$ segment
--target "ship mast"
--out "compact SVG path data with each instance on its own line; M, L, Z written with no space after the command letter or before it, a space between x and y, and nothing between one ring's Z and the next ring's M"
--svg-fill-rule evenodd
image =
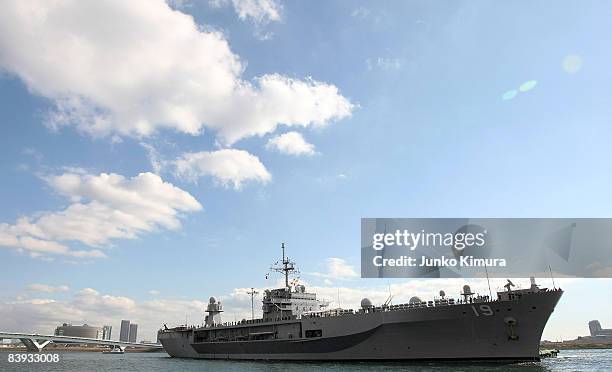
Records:
M280 266L278 262L274 264L271 268L272 271L283 273L285 277L285 288L289 288L289 274L296 270L295 265L289 258L285 256L285 244L284 241L281 245L282 251L282 261Z

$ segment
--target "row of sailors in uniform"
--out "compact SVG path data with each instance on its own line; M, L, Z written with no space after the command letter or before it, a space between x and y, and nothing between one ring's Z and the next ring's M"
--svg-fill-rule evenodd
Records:
M416 299L411 299L411 302L402 304L394 305L370 306L359 311L361 312L368 311L376 312L381 311L392 311L416 308L422 308L438 306L446 306L458 304L478 302L489 302L489 296L480 296L476 299L471 298L464 300L456 300L452 298L448 299L444 298L431 301L420 301ZM309 313L302 314L306 317L320 317L335 316L356 313L351 309L334 309L323 312Z
M369 311L377 312L382 311L392 311L416 308L453 305L456 303L454 299L436 299L433 301L414 301L410 303L394 305L373 306L366 309L359 310L360 312ZM334 309L329 311L306 313L302 315L305 317L322 317L335 316L355 313L353 309Z
M455 305L455 299L436 299L433 301L427 301L413 302L406 304L390 305L385 307L381 306L375 307L373 311L384 311L385 309L390 310L400 310L412 308L418 308L438 306Z

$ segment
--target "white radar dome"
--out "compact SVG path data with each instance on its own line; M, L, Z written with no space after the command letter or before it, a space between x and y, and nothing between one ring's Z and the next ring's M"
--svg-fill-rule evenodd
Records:
M422 302L420 298L416 296L413 296L409 301L410 304L419 303L421 303Z
M363 298L361 301L361 307L365 309L366 308L371 308L372 306L372 305L371 301L367 298Z

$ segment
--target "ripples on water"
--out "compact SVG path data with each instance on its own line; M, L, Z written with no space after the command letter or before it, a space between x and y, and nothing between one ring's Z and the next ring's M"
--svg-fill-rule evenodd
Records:
M612 349L606 350L562 350L557 358L545 359L538 363L526 363L503 365L481 363L332 363L263 362L221 361L194 360L170 358L164 353L128 353L121 355L112 355L89 352L78 352L60 353L60 363L7 363L9 352L0 352L0 371L81 371L85 372L128 371L140 371L144 372L165 371L268 371L276 372L293 371L379 371L383 369L387 372L396 371L434 371L438 372L500 371L612 371Z

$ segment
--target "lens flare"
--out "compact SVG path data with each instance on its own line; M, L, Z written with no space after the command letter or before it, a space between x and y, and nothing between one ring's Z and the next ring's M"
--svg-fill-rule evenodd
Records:
M513 89L506 92L502 95L502 100L510 100L514 98L517 95L518 91Z
M563 59L562 66L564 70L564 71L570 74L574 74L578 72L579 72L582 67L582 58L578 55L568 55Z
M519 88L520 92L526 92L531 90L537 85L537 81L535 80L531 80L524 82Z

